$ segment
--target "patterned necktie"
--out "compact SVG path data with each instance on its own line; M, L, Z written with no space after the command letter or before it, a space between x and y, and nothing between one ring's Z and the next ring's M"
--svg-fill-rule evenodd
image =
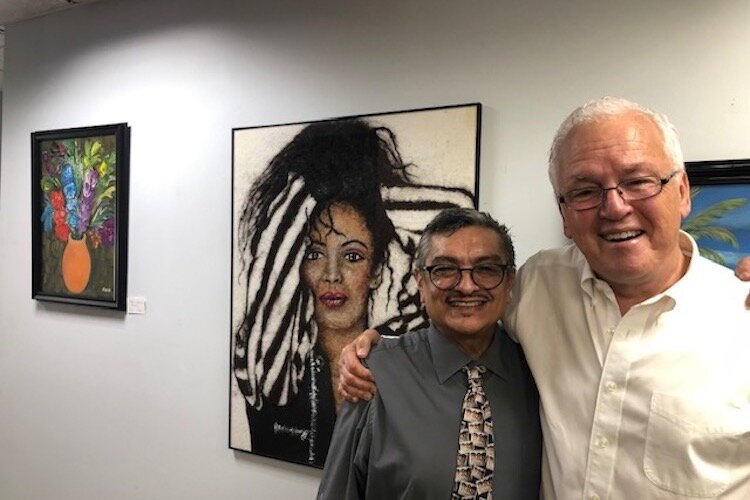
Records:
M482 375L487 370L484 366L479 365L472 367L465 366L462 370L468 374L469 387L464 398L459 438L459 446L455 479L453 491L451 499L492 499L492 488L494 465L494 449L493 426L489 402L486 397L482 384Z

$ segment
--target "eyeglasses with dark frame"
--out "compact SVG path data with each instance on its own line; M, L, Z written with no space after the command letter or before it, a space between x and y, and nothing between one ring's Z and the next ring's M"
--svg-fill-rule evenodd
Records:
M460 282L464 272L469 272L472 280L476 285L485 290L490 290L499 286L503 281L509 267L511 267L507 264L486 263L462 268L458 266L449 264L437 264L420 268L428 273L430 280L436 288L445 291L455 288Z
M574 210L585 210L597 207L602 203L608 191L615 190L624 201L637 201L653 197L661 193L665 185L677 174L683 170L676 170L667 176L661 178L657 176L645 176L627 179L613 187L607 188L600 186L594 186L571 190L558 197L558 203L563 204Z

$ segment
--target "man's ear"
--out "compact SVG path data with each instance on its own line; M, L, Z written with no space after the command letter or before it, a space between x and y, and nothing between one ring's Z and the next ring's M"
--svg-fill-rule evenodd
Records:
M691 210L691 204L690 187L687 172L683 170L681 176L679 187L680 201L680 214L683 221L689 214Z
M562 203L558 203L558 210L560 214L562 221L564 234L567 238L572 239L572 237L567 224L566 217L564 211Z
M423 273L416 269L412 270L412 274L417 284L420 299L420 303L424 306L424 301L422 292L422 288L424 285L424 279Z

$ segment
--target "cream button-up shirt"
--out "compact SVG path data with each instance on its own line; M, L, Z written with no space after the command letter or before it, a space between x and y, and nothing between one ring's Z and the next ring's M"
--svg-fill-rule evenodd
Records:
M750 499L750 311L743 309L748 287L733 276L732 272L699 256L695 243L685 232L681 236L681 250L692 258L686 275L671 288L633 307L622 317L610 286L596 277L576 246L539 252L518 271L513 303L504 324L522 345L539 390L544 440L542 491L546 499L676 499L691 498Z

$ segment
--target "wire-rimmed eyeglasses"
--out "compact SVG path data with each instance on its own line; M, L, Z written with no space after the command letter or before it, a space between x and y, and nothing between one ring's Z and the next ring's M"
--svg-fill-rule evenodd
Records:
M463 272L469 272L472 280L479 287L486 290L494 289L502 283L506 274L507 270L510 266L507 264L486 263L468 267L462 268L458 266L449 264L438 264L429 266L425 266L421 269L428 273L430 280L436 288L445 291L455 288L460 282L462 278Z
M677 174L683 170L677 170L662 178L655 176L645 176L626 179L613 187L607 188L600 186L591 186L572 190L558 197L558 203L564 204L569 208L576 210L585 210L597 207L602 203L608 191L614 190L626 201L632 201L643 200L660 194L666 184Z

